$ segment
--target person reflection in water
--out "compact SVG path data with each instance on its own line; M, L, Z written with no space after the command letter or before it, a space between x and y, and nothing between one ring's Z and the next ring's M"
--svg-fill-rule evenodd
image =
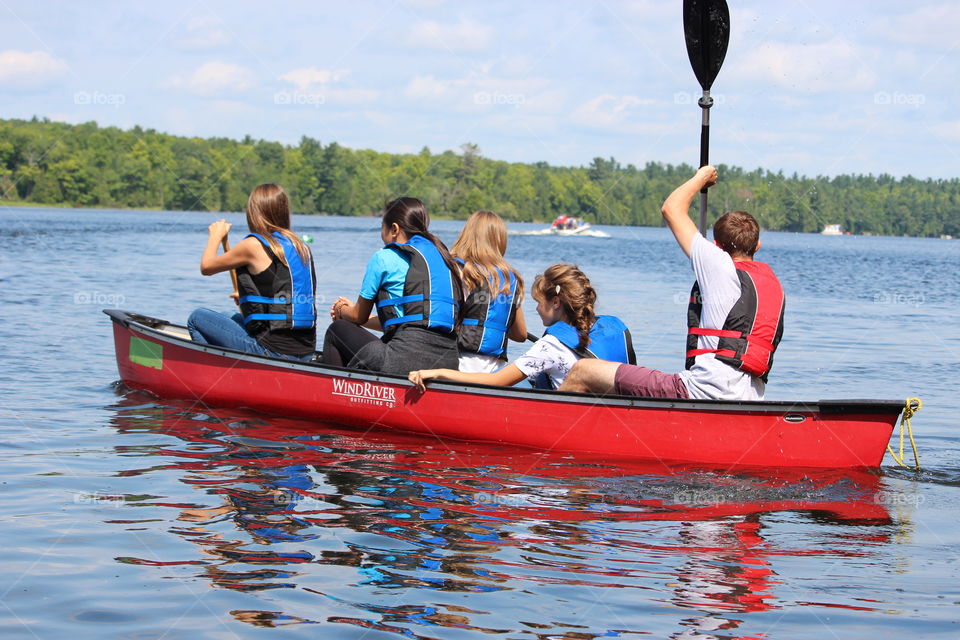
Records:
M774 573L767 559L764 539L760 536L761 526L757 514L728 520L681 522L679 537L685 546L686 560L678 571L673 600L678 606L704 613L683 622L687 629L673 638L719 638L710 632L736 629L742 622L731 614L759 612L769 610Z

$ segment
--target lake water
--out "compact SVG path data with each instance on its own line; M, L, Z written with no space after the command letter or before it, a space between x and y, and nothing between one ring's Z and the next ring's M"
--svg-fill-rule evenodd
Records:
M99 310L115 306L181 322L196 306L230 309L228 276L200 277L198 263L212 213L0 209L0 279L5 291L0 309L0 473L3 527L0 638L586 638L647 636L661 638L954 638L960 636L960 443L956 430L960 408L960 241L765 233L760 257L773 265L788 292L786 331L768 389L768 399L922 397L925 406L914 421L924 470L918 474L895 468L888 455L881 473L746 471L734 475L687 468L670 473L644 466L383 432L363 433L332 425L157 400L119 387L109 320ZM640 363L669 370L680 368L690 269L665 229L605 227L610 239L512 236L508 256L528 280L554 261L576 261L599 290L599 311L619 314L631 326ZM313 235L321 308L340 295L355 297L366 260L379 245L377 219L296 217L296 231ZM449 244L460 223L437 221L433 227ZM243 216L229 213L235 242L242 236ZM524 308L534 331L541 329L529 298Z

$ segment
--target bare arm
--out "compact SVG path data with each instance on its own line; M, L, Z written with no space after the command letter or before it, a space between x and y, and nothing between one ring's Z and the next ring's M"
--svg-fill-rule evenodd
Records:
M526 376L515 364L510 364L493 373L472 373L456 371L451 369L434 369L414 371L409 373L408 378L413 383L422 391L426 391L425 382L435 379L500 386L511 386L523 380Z
M382 328L379 316L375 314L370 314L367 321L361 325L367 328L373 330L382 332L384 328Z
M518 306L513 324L511 326L508 333L508 337L512 340L518 342L524 342L527 338L527 328L522 308Z
M697 226L690 217L689 212L691 201L701 189L715 184L717 180L717 173L714 167L708 165L700 168L692 178L675 189L663 203L661 211L664 218L684 253L689 257L693 239L698 231Z
M253 238L247 238L238 243L228 251L222 254L217 253L222 240L228 234L231 224L222 219L211 224L208 228L208 239L201 258L200 270L203 275L207 276L244 266L250 266L255 259L252 244L260 244Z
M373 301L362 297L358 297L355 303L351 303L347 298L341 297L336 300L331 307L331 319L334 320L340 319L347 320L356 324L380 330L379 320L376 321L376 326L371 326L371 323L376 317L371 318L371 313L373 309Z

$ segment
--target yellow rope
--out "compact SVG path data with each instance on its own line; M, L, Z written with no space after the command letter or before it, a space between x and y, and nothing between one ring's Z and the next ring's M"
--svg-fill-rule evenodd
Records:
M904 449L905 431L909 439L913 452L914 462L914 470L919 471L920 469L918 451L913 434L910 420L922 407L922 401L918 398L907 398L900 422L899 445L899 455L894 451L892 447L888 444L887 448L894 461L901 466L908 468L904 460Z

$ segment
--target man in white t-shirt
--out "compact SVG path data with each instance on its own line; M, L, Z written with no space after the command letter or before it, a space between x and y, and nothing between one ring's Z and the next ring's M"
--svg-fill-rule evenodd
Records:
M716 183L717 173L713 166L704 166L690 179L671 193L662 206L662 214L681 248L690 259L697 281L691 299L686 371L670 374L644 367L589 359L578 360L559 389L568 391L641 396L725 400L763 400L766 377L772 363L773 354L782 335L784 300L782 288L767 265L752 260L759 247L759 226L754 218L745 212L730 212L718 219L714 227L714 241L710 242L699 233L689 214L691 201L700 190Z

